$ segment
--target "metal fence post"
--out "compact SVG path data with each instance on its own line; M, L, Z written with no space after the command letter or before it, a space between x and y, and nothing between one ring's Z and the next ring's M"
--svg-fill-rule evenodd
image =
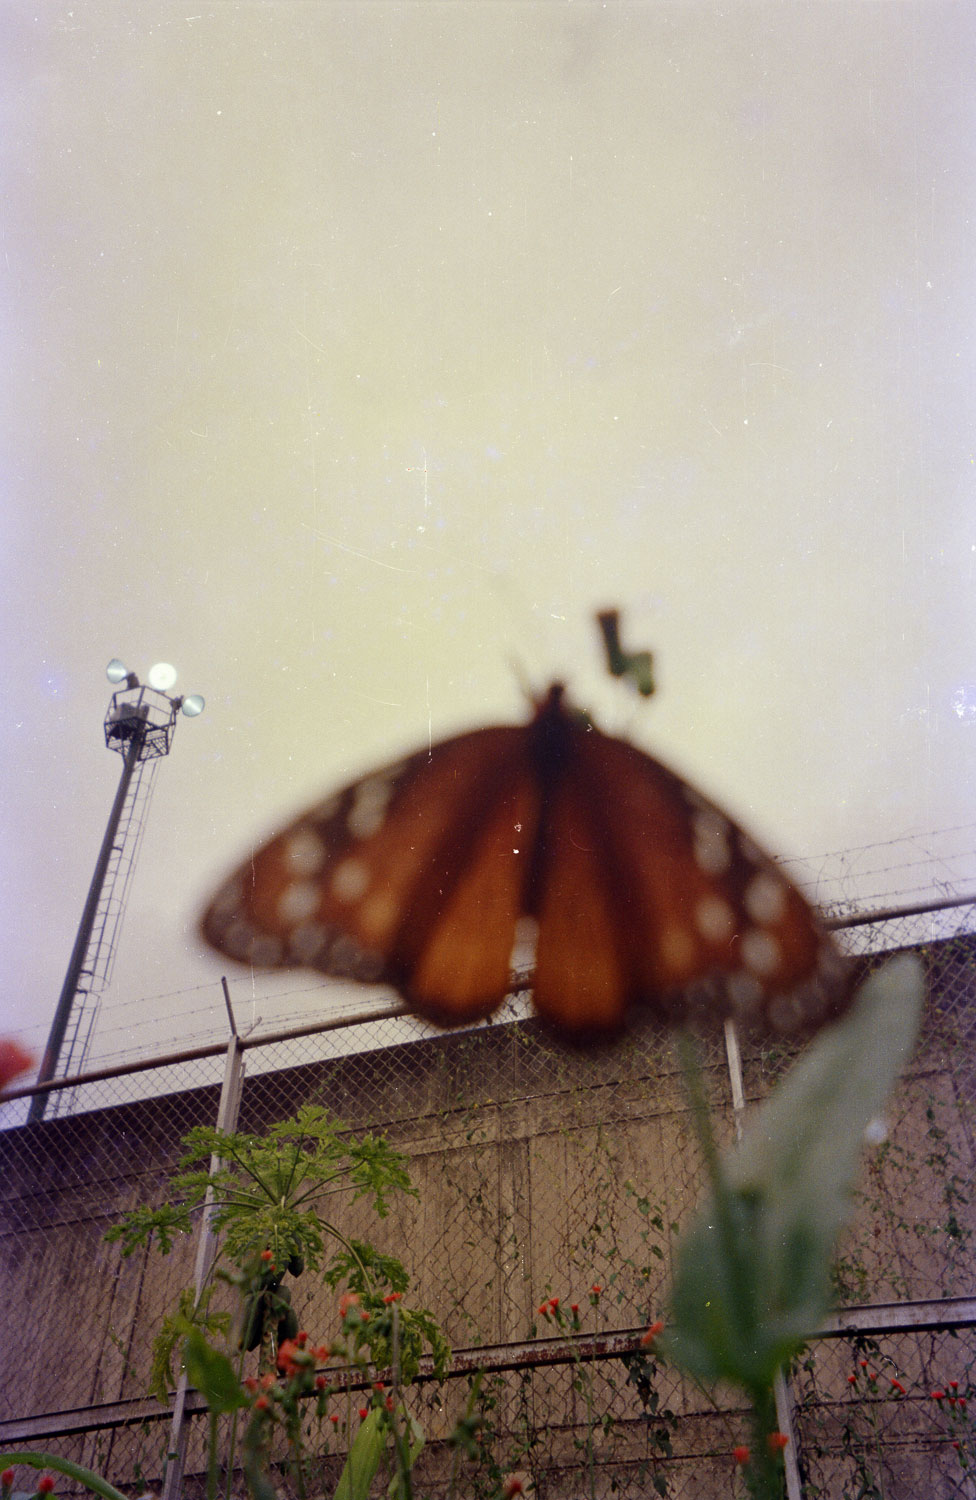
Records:
M244 1048L237 1030L226 980L223 976L221 982L231 1030L226 1052L226 1059L216 1123L216 1128L223 1133L232 1133L237 1125L244 1074ZM175 1397L169 1444L166 1457L161 1500L180 1500L188 1432L186 1405L188 1383L185 1370L180 1374ZM199 1299L216 1253L216 1235L212 1226L213 1190L208 1187L198 1234L194 1276L195 1296ZM210 1172L212 1176L220 1167L220 1159L215 1153L211 1159Z

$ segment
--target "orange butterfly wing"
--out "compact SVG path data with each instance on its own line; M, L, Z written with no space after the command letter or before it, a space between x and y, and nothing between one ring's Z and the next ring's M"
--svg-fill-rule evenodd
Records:
M675 1020L697 1011L761 1022L784 1034L813 1028L844 1008L843 961L801 895L733 822L673 773L626 742L604 735L563 706L561 688L555 686L527 726L474 730L372 774L301 817L259 850L220 891L202 921L203 935L221 953L260 966L307 966L332 974L391 983L420 1016L448 1026L490 1016L506 996L517 920L524 914L537 920L534 1007L553 1029L573 1039L618 1033L636 1010Z
M517 918L521 907L525 850L531 846L538 815L538 791L527 772L523 727L481 729L443 743L357 782L287 827L221 888L202 922L207 942L232 958L262 966L309 966L331 974L392 983L422 1016L449 1026L481 1019L497 1008L506 993Z
M788 1032L813 1028L844 1007L843 961L803 897L732 821L664 766L623 741L571 725L572 749L544 822L545 873L538 902L539 925L534 986L534 1007L551 1023L580 1033L621 1030L632 1011L651 1011L665 1019L680 1019L699 1008Z

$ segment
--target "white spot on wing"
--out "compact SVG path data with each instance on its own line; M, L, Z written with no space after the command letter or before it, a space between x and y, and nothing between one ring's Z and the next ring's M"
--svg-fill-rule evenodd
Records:
M727 993L734 1014L743 1020L754 1016L759 1006L762 994L761 986L754 976L740 972L731 975L727 983Z
M393 896L388 891L378 890L363 902L359 911L359 923L368 941L381 945L392 935L399 915L397 904Z
M283 953L283 946L281 940L277 937L261 934L255 934L247 946L246 956L249 962L257 966L274 966L280 963Z
M694 841L693 856L701 872L713 876L723 874L730 868L731 854L729 843L730 825L720 814L711 809L704 809L696 814L693 820Z
M787 893L785 885L768 871L760 871L750 880L743 897L745 909L754 922L761 925L769 925L780 921L786 911Z
M394 777L391 771L370 777L358 784L354 791L352 805L347 816L347 828L357 838L367 838L378 832L384 821L389 802L394 790Z
M331 890L338 899L347 902L355 901L363 894L369 883L369 871L367 865L361 860L354 858L344 859L336 868L331 879Z
M735 922L734 913L729 903L718 895L705 895L699 899L695 907L694 916L696 926L699 932L708 942L717 943L729 940L734 930Z
M290 927L304 922L317 911L320 901L320 889L314 881L295 881L286 887L278 900L278 916Z
M320 871L325 861L326 849L321 837L311 828L303 828L296 831L287 838L284 850L284 860L290 872L299 877L315 875Z
M254 937L254 930L250 923L239 917L233 917L220 932L220 941L225 952L231 957L245 962L248 955L248 948Z
M323 954L334 934L332 929L319 922L305 922L296 927L289 935L288 945L291 956L299 963L313 965Z
M740 950L742 961L746 968L754 974L761 977L769 975L777 966L780 961L780 948L775 938L768 933L752 929L743 934Z

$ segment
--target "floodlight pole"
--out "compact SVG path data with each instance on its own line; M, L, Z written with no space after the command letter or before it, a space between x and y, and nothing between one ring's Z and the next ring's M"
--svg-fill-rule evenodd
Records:
M37 1079L38 1085L53 1080L80 982L91 951L92 939L120 824L135 772L141 761L164 756L169 752L178 711L192 717L202 712L204 701L200 696L172 697L158 688L144 685L115 658L106 670L111 682L123 685L113 696L104 724L106 745L123 755L123 768L89 890ZM27 1115L28 1124L42 1120L52 1095L50 1091L34 1094ZM158 679L170 687L177 674L168 664L160 664L149 673L149 682L164 668L166 673Z
M90 886L37 1079L39 1084L53 1079L64 1040L83 965L90 943L103 886L127 795L145 740L145 726L136 730L126 748L121 776ZM48 1092L33 1095L27 1117L28 1123L42 1119L50 1097Z

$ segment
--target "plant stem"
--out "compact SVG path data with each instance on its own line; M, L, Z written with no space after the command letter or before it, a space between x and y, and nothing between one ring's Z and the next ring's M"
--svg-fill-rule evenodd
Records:
M869 1411L869 1416L874 1438L875 1457L877 1464L878 1484L881 1500L886 1500L886 1493L883 1468L881 1443L876 1414L876 1403L869 1394L867 1399Z
M782 1500L784 1489L784 1470L781 1454L770 1447L769 1438L777 1429L775 1401L772 1389L753 1391L752 1438L749 1463L745 1472L746 1483L750 1494L756 1500Z
M702 1151L707 1177L712 1190L716 1221L721 1238L723 1257L728 1273L728 1293L736 1305L737 1322L742 1330L753 1327L755 1317L748 1274L737 1238L728 1185L722 1168L695 1046L690 1034L683 1029L678 1032L677 1049L689 1097L696 1135ZM769 1439L777 1430L775 1399L771 1386L748 1386L747 1392L752 1402L752 1438L749 1461L744 1475L749 1492L756 1500L783 1500L784 1472L781 1454L770 1446Z
M211 1410L209 1414L208 1474L207 1481L207 1494L208 1500L217 1500L218 1476L218 1423L219 1415L217 1411Z

